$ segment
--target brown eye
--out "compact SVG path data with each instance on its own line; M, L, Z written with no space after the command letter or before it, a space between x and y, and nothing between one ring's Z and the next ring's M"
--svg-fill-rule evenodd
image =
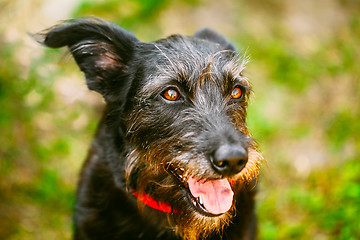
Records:
M240 87L235 87L232 91L231 95L233 99L240 99L242 95L242 91Z
M163 97L167 100L171 101L175 101L179 99L180 95L180 93L175 89L172 88L167 90L163 93Z

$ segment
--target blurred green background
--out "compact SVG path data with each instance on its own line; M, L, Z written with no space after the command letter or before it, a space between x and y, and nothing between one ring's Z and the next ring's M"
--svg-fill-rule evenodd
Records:
M103 102L100 96L87 90L82 75L69 55L64 54L66 50L48 50L38 45L26 33L34 33L55 24L62 19L92 15L102 17L114 22L133 32L143 41L150 41L175 33L190 35L199 28L206 26L216 29L231 39L242 52L246 52L251 58L246 73L252 82L255 92L249 107L248 125L260 145L266 160L262 167L257 208L259 220L260 239L360 239L360 51L360 2L356 0L305 0L299 1L261 0L208 0L117 0L103 1L81 0L0 0L0 239L71 239L75 187L79 171L103 108Z

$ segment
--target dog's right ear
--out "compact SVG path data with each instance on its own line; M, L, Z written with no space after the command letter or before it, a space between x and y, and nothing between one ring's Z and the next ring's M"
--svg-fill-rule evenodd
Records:
M104 95L105 99L111 97L110 95L117 90L121 90L123 84L128 84L125 79L129 77L129 65L135 53L137 44L140 42L134 35L116 25L97 18L78 18L80 19L70 20L46 30L34 36L38 42L52 48L59 48L67 45L81 70L85 75L87 83L89 89L96 91Z
M193 36L197 38L203 39L220 44L224 49L224 50L228 50L236 52L236 49L234 45L225 37L221 34L212 29L208 28L203 28L195 32Z

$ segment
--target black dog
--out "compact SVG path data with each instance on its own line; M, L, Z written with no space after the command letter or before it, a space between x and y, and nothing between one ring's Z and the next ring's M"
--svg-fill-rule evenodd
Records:
M203 29L188 37L176 35L150 43L142 43L133 35L118 26L96 18L86 18L67 21L36 36L40 42L49 47L56 48L67 46L84 74L89 88L103 95L107 106L88 157L81 173L77 196L74 239L255 239L256 221L254 211L254 188L261 158L247 128L245 119L248 98L251 92L248 81L242 74L245 60L238 56L234 47L226 38L210 29Z

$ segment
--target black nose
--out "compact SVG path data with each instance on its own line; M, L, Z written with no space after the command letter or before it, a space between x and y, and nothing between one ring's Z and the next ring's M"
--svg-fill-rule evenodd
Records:
M216 172L220 173L224 176L231 176L236 174L240 172L245 166L248 160L248 155L246 149L240 146L236 145L231 145L225 144L227 145L222 145L218 148L210 155L210 159L212 166Z

